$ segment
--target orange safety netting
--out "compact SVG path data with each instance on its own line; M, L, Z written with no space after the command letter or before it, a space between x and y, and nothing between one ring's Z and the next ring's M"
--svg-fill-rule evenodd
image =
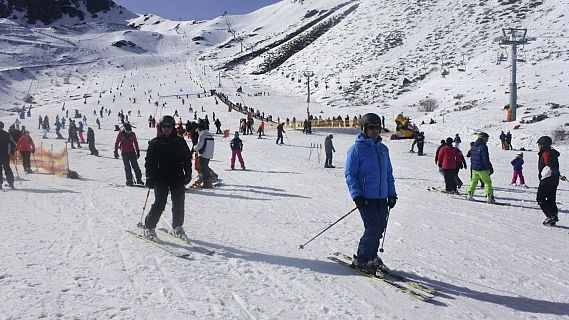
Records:
M44 173L53 174L59 176L67 176L69 168L67 149L67 145L61 151L57 152L53 151L53 146L50 146L49 149L40 144L40 147L32 154L30 160L32 168ZM12 162L22 166L22 159L20 154L18 151L12 158Z

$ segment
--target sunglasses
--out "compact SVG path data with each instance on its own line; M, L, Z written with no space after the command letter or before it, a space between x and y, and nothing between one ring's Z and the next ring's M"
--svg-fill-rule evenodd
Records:
M380 129L380 125L378 125L372 124L374 125L369 125L368 124L367 129L372 130L378 130Z
M161 128L166 129L171 129L173 126L169 124L164 124L166 125L162 125Z

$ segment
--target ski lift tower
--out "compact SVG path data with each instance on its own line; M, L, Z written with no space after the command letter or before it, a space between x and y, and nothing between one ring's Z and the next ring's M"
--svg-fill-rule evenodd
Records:
M314 72L312 71L304 71L303 74L306 78L307 76L307 86L308 90L307 101L307 119L309 119L310 115L309 107L310 105L310 78L314 76Z
M517 85L516 81L517 61L517 46L526 44L528 40L526 36L527 34L527 29L515 28L502 28L503 36L499 38L499 45L510 45L512 54L511 55L511 72L510 95L510 115L508 121L516 121L517 96Z

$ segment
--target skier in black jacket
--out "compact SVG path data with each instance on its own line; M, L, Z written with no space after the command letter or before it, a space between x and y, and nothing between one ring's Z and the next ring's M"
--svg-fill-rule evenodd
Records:
M2 169L3 167L5 172L7 181L10 187L14 190L14 176L12 171L10 167L10 159L11 155L15 153L16 147L16 143L8 132L4 131L4 123L0 121L0 189L2 189L3 180L2 173Z
M560 153L551 147L552 143L552 139L547 136L543 136L538 139L537 143L539 148L538 171L539 185L536 199L542 210L546 216L546 218L543 222L544 225L553 226L558 222L558 209L556 203L556 194L559 180L567 181L566 177L560 174L558 157L560 156Z
M146 161L145 165L146 173L146 186L150 188L154 188L155 201L145 219L145 226L144 234L149 240L156 241L157 237L155 231L156 226L165 208L169 191L171 193L172 209L172 226L174 235L188 241L187 236L182 226L184 222L184 215L185 185L191 181L192 175L192 166L190 149L183 138L177 136L174 129L175 121L173 117L167 115L160 120L161 134L150 141L146 155Z

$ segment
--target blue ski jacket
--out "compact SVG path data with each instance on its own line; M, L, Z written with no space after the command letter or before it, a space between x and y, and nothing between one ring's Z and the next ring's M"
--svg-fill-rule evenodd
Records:
M481 139L477 139L471 149L471 166L472 170L479 171L489 170L493 167L489 159L489 153L488 148L485 142Z
M393 172L388 149L382 142L380 137L378 142L374 143L373 139L367 137L361 132L356 138L355 144L348 150L346 164L345 175L350 194L352 198L363 197L367 199L384 199L397 196L394 181Z

